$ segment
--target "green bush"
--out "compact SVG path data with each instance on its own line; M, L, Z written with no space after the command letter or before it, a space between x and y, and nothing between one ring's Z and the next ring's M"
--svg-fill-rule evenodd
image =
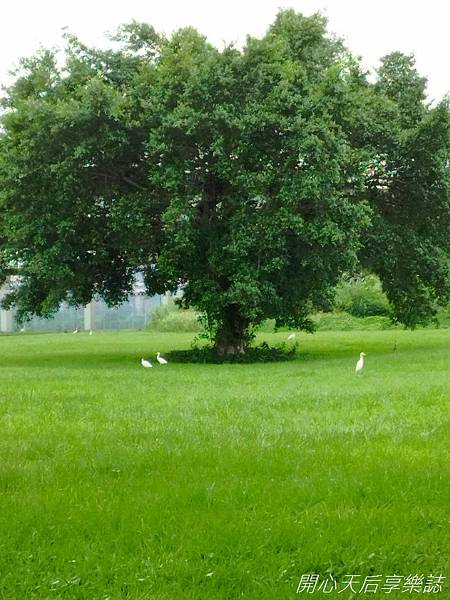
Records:
M318 313L312 317L318 331L324 330L337 331L375 330L381 330L395 328L400 326L391 322L390 318L385 316L355 317L346 312L335 312L333 313Z
M380 281L375 275L367 275L357 278L345 279L337 286L334 305L337 311L344 311L355 317L383 316L387 317L391 315L391 308L388 300L382 289Z
M161 306L152 313L151 318L147 327L151 330L161 332L189 332L198 333L204 331L198 319L198 313L190 309L181 309L171 302Z
M444 307L437 311L435 322L431 324L431 327L442 328L446 329L450 327L450 306Z
M294 359L296 355L297 344L287 347L284 343L278 346L271 346L264 342L256 347L249 347L244 354L234 354L218 355L215 349L209 346L194 346L188 350L184 350L172 351L167 354L170 362L214 364L231 363L275 362Z
M264 321L257 327L257 331L260 333L273 333L275 330L275 319L268 319Z

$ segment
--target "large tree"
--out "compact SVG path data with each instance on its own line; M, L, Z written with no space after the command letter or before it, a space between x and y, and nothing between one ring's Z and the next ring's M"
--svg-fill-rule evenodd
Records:
M376 84L372 84L340 41L327 35L325 19L318 15L307 17L283 10L262 39L249 38L242 51L229 46L220 52L192 28L182 29L167 40L148 25L135 23L119 28L113 51L87 48L71 35L66 37L65 63L62 68L50 50L24 62L5 99L0 142L0 271L21 275L7 302L16 304L19 317L51 314L63 300L83 304L96 294L113 304L121 301L131 289L136 271L143 271L149 293L183 288L182 305L195 307L204 314L219 352L243 352L256 325L266 318L276 318L277 324L308 328L310 312L328 305L341 273L363 266L379 274L399 320L410 326L426 321L449 296L450 195L449 190L449 109L444 102L433 109L425 104L424 80L416 73L413 58L396 53L383 59Z

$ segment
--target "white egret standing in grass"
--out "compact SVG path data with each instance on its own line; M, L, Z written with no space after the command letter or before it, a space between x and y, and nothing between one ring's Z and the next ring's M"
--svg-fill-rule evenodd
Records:
M295 333L291 333L288 337L287 340L290 341L295 339L296 335Z
M356 374L360 372L362 372L364 365L364 357L367 355L363 352L361 352L360 355L360 357L356 364L355 371Z
M160 352L158 352L157 355L157 360L159 364L163 365L168 364L168 361L162 357L160 356Z
M92 336L93 334L93 332L92 328L89 332L89 335Z
M72 333L75 334L77 334L79 331L77 327Z
M145 368L152 368L153 364L152 366L151 362L143 358L141 358L141 365Z

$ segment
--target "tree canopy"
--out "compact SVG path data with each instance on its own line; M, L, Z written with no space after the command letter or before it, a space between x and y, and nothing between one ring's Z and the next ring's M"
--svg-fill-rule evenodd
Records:
M306 17L289 10L281 11L262 39L249 38L243 50L229 46L220 51L192 28L181 29L167 39L148 25L134 22L120 27L111 50L88 48L72 35L67 35L63 66L49 49L24 61L4 100L0 149L0 273L20 275L6 302L17 306L19 318L52 314L63 300L81 304L98 295L114 305L131 291L135 273L143 271L148 293L183 289L182 304L202 311L220 353L244 351L256 325L272 317L278 324L310 329L310 312L328 306L340 275L363 267L378 274L399 321L411 327L427 321L449 297L450 190L449 185L450 112L446 100L432 108L425 102L425 81L416 71L413 57L395 53L384 58L374 84L339 39L327 34L325 19L319 15Z

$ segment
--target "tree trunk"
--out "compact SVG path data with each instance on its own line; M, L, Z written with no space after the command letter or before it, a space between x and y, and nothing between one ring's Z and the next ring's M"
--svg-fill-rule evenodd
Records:
M223 319L216 332L215 339L215 348L218 354L222 356L228 354L244 354L248 338L248 330L249 322L239 314L237 307L230 306L225 312Z

